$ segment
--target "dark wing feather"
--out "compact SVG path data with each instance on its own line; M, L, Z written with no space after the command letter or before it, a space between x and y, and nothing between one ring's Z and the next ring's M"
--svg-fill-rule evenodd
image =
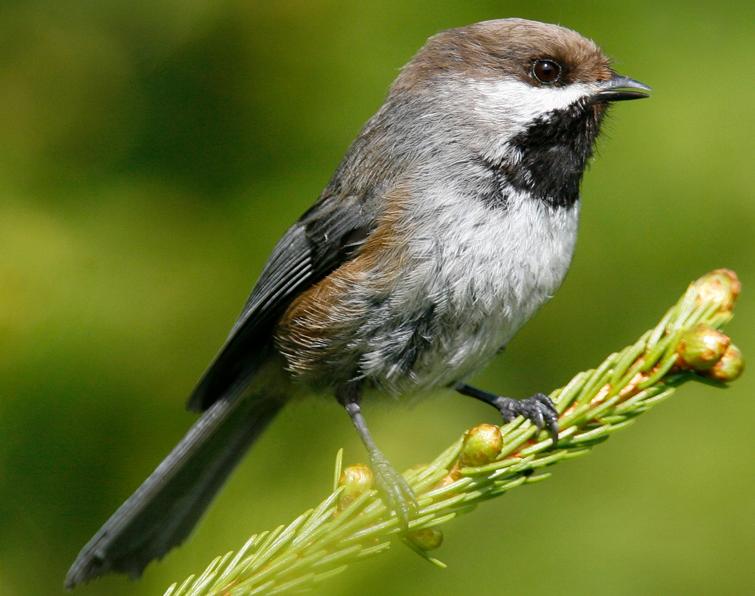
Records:
M365 238L372 224L371 219L363 210L361 202L352 197L329 197L314 205L278 242L248 300L222 348L201 379L189 400L188 407L193 410L206 410L240 377L246 375L257 366L270 347L270 332L275 322L299 293L322 279L348 259Z

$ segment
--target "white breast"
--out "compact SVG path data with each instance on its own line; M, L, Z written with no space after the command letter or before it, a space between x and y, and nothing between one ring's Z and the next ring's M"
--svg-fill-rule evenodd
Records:
M464 377L489 360L557 289L562 282L572 258L577 233L578 204L570 208L556 208L522 194L510 193L506 208L492 209L477 201L462 200L453 190L445 190L415 206L414 229L408 247L411 266L392 293L389 319L380 331L371 329L370 348L362 357L362 372L392 393L410 393L447 385ZM398 354L410 341L416 343L417 353L410 372ZM428 318L418 332L407 319L424 312Z

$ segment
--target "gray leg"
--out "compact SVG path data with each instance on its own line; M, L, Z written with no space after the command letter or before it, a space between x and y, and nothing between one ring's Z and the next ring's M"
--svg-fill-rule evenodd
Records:
M500 396L461 383L455 386L456 391L463 395L469 396L489 404L498 409L505 421L509 422L520 415L534 424L539 429L547 428L555 446L558 438L558 414L552 401L545 394L539 393L529 398L521 400Z
M368 452L372 469L375 475L376 483L388 507L395 512L403 528L407 529L410 518L416 512L417 506L415 495L402 475L398 473L375 443L368 428L360 407L360 393L357 388L349 387L346 391L339 392L338 399L348 413Z

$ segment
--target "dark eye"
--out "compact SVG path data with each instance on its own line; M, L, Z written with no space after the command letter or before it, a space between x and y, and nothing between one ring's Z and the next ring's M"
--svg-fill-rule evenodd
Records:
M546 84L551 84L557 82L560 78L562 69L559 63L549 59L541 59L534 62L532 68L532 75L540 82Z

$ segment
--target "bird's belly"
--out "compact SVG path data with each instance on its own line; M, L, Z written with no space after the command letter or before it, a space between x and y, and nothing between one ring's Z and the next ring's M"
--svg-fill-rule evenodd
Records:
M433 206L432 213L425 216L418 205L414 210L413 226L400 246L400 254L356 257L296 300L277 327L276 342L293 377L314 388L331 389L359 379L364 384L395 395L418 393L455 383L488 361L558 288L570 263L576 236L578 207L554 207L526 196L511 195L504 209L492 209L475 200L459 201L455 194L425 203Z
M360 359L360 375L390 393L399 394L422 392L458 381L490 360L561 284L570 263L576 237L578 208L554 208L528 198L510 201L506 212L498 213L486 208L451 211L444 217L436 217L432 228L417 236L409 248L411 259L409 273L396 284L388 300L374 309L368 329L364 329L364 347ZM383 323L376 327L375 320Z

